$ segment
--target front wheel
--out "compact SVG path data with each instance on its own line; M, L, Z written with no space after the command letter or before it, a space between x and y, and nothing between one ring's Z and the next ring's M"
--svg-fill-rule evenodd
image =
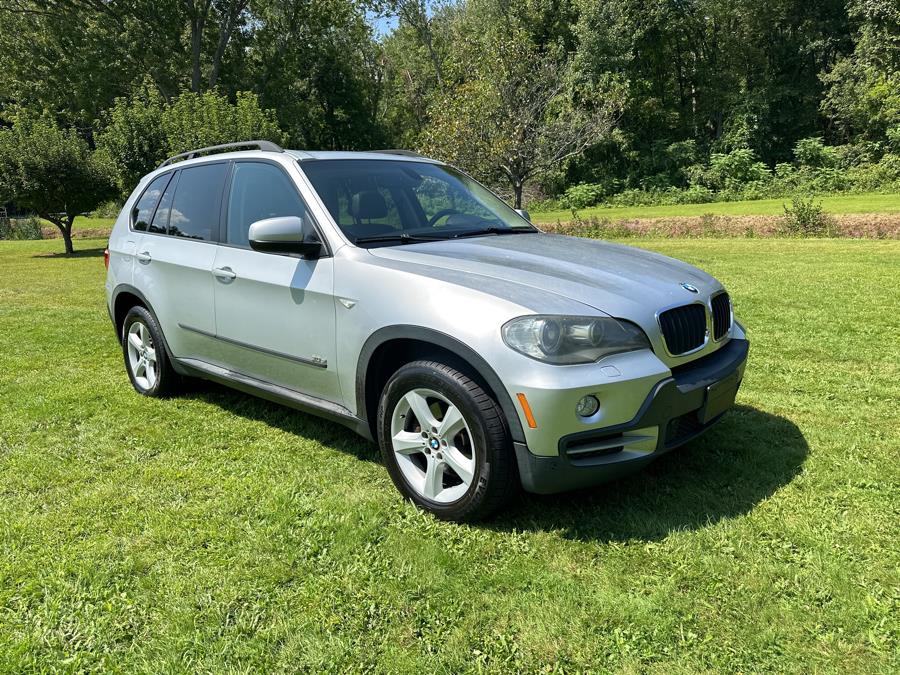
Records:
M442 519L463 522L484 518L503 506L516 492L518 487L517 469L508 434L499 406L478 384L461 372L437 362L417 361L401 368L388 381L381 398L378 413L379 442L386 467L399 491L419 506Z

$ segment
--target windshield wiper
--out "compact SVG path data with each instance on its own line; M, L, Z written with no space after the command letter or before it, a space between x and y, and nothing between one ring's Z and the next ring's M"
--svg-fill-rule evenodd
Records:
M358 244L396 241L402 243L415 243L437 241L447 237L435 237L419 235L413 235L406 233L400 233L398 234L386 234L361 237L356 238L354 243Z
M538 231L534 228L527 229L525 228L516 228L491 226L486 228L462 232L452 235L452 238L460 238L496 234L494 235L517 234L534 233Z

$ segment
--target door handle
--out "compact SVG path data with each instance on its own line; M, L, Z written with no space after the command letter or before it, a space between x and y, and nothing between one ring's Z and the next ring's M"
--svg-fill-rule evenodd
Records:
M214 268L213 273L216 278L223 281L230 281L235 279L237 275L230 267Z
M152 261L152 257L148 251L144 251L136 254L137 261L143 264L147 264Z

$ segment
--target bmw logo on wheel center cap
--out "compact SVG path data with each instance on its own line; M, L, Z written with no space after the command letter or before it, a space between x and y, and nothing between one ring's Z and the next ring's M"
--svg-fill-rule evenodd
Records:
M699 292L698 288L686 282L681 282L681 287L688 291L692 293L699 293Z
M431 438L429 444L432 449L435 450L439 449L440 445L439 441L435 438Z

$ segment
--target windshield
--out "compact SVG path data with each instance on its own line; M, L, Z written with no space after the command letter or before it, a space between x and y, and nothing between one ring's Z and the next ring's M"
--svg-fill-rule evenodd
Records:
M343 160L308 160L301 163L302 168L334 219L347 237L359 245L384 245L485 234L498 234L536 231L528 222L482 185L452 167L422 162L383 160Z

